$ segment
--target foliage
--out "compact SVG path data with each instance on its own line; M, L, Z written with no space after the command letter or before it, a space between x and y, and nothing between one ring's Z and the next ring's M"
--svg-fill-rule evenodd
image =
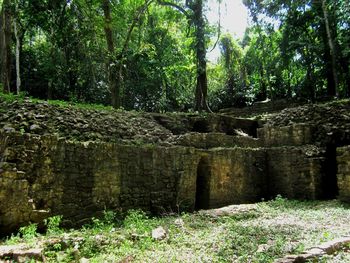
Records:
M110 230L114 228L112 227L119 226L123 223L121 223L122 215L114 211L104 211L103 213L103 217L99 218L97 218L93 217L91 221L93 222L89 225L84 226L85 228L94 230L98 232L98 231L105 230Z
M18 23L18 36L20 43L20 68L23 92L36 98L102 105L110 105L112 95L108 85L108 68L120 68L120 74L118 78L121 90L122 108L150 111L189 111L194 105L194 101L200 94L195 92L200 73L204 74L206 46L210 43L210 38L217 38L217 28L208 24L204 14L199 11L208 9L208 1L197 0L193 1L174 0L170 1L151 1L147 9L139 16L140 9L146 2L142 0L127 0L111 2L111 16L110 27L115 48L113 53L109 54L105 37L105 23L101 1L93 0L55 1L17 0L10 3L11 15ZM218 109L225 107L242 107L259 100L284 98L316 101L326 98L350 96L350 9L348 1L332 1L328 0L312 1L272 1L244 0L254 23L246 31L245 37L241 40L233 39L229 34L222 34L219 41L221 56L217 63L208 66L208 97L211 108ZM12 71L11 90L16 86L16 74ZM12 41L11 47L14 58L16 41ZM13 70L16 65L10 65Z
M140 210L131 210L124 215L111 211L105 211L100 220L94 219L92 224L76 230L70 230L65 233L55 235L54 239L49 235L37 237L35 228L31 226L22 231L23 238L17 238L16 242L26 242L29 247L35 247L36 240L45 245L45 254L47 262L70 262L83 258L87 258L92 262L117 262L128 259L137 262L239 262L271 262L288 254L299 254L303 251L320 244L347 234L350 217L349 207L337 201L310 201L306 202L291 200L278 196L274 199L254 205L251 209L236 209L230 214L218 216L211 211L203 211L191 214L185 213L175 216L152 218ZM163 226L167 231L166 239L158 241L152 239L151 231L159 226ZM341 252L333 258L343 258L344 262L349 258ZM24 238L30 236L30 240Z
M259 47L267 47L269 53L262 56L262 62L269 61L269 57L273 57L272 65L276 65L276 69L272 69L267 65L261 65L261 76L275 72L273 78L280 88L282 94L277 90L267 97L271 98L283 96L283 92L287 97L306 98L313 101L327 96L331 97L336 95L341 97L348 96L349 82L348 74L349 70L349 59L346 54L349 48L341 44L349 38L338 34L338 32L349 32L349 20L341 15L346 10L345 1L332 2L327 0L317 1L268 1L244 0L245 4L249 9L259 31L258 41L264 41L266 35L272 43ZM263 83L268 83L268 75ZM278 38L274 39L275 34L279 34ZM255 54L261 50L252 52ZM273 88L273 84L267 86ZM249 39L245 41L249 43Z
M44 223L47 228L47 234L58 234L62 233L62 229L60 229L61 219L62 221L62 216L53 216L46 219L45 218Z
M19 232L24 240L30 240L36 237L37 235L37 224L29 224L28 226L24 226L19 229Z
M129 230L134 233L143 234L151 230L153 230L149 228L149 223L150 221L148 217L143 211L139 210L129 210L123 222L123 225L125 229Z
M23 84L22 88L32 96L39 98L44 98L103 104L108 105L110 101L110 95L107 83L106 68L107 54L104 39L102 8L99 1L54 1L36 1L20 0L18 12L23 34L21 38L21 68ZM186 18L171 8L163 8L153 5L137 24L132 34L123 60L114 63L122 63L123 71L123 107L127 109L141 109L151 111L176 110L187 107L192 97L194 80L191 74L193 61L190 43L184 30L187 26ZM116 59L120 53L134 15L143 1L139 0L126 0L111 5L113 37L116 44Z

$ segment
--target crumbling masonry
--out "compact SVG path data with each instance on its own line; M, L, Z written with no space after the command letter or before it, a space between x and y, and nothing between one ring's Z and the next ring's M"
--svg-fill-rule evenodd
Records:
M350 203L350 149L346 141L329 144L316 143L315 126L300 124L282 127L265 126L259 129L256 121L225 118L226 128L210 128L211 122L205 119L193 124L194 132L180 136L177 145L168 146L146 145L126 145L114 143L92 142L76 142L60 139L54 135L37 135L15 132L0 132L0 139L2 145L0 175L0 233L8 233L30 222L39 222L52 215L63 215L65 224L72 226L87 223L91 217L100 215L104 210L139 208L156 213L212 208L232 204L249 203L271 198L279 194L287 198L304 199L318 199L337 198ZM237 128L253 136L233 136L227 125L231 120Z

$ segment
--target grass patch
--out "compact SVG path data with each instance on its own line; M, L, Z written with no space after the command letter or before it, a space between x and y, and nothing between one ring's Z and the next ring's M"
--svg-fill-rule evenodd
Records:
M107 106L99 104L80 103L72 101L54 100L50 100L44 101L46 100L37 99L32 97L28 97L25 93L20 93L20 95L16 95L11 93L6 93L0 92L0 102L3 101L10 103L17 101L21 103L24 102L25 99L29 99L32 103L41 103L45 102L51 105L62 107L66 108L71 107L79 109L93 110L114 111L122 112L125 110L121 109L116 110L111 106Z
M257 204L252 212L237 212L220 216L212 216L201 213L185 214L157 218L151 217L139 210L132 210L123 216L110 211L104 213L103 219L92 218L92 223L77 230L62 231L59 227L60 217L55 217L47 220L47 234L43 235L37 234L33 226L23 230L21 235L11 241L23 242L33 246L40 244L45 247L45 255L48 262L69 262L83 258L87 258L92 262L117 262L121 261L146 262L271 262L288 254L297 254L307 249L332 239L350 234L348 223L350 219L350 208L337 201L319 201L305 202L289 200L279 197L274 200ZM161 241L152 239L151 231L161 225L167 231L167 237ZM347 258L347 253L343 252L331 258L335 260ZM330 262L326 256L323 262Z

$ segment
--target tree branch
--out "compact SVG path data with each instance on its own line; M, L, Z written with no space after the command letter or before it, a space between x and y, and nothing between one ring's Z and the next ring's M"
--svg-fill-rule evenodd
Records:
M157 1L159 5L168 6L169 6L176 9L182 13L188 18L190 18L190 14L182 7L174 3L160 0Z
M215 43L211 50L208 52L212 52L216 47L220 39L221 35L221 4L219 1L218 15L219 13L218 29L218 35Z
M122 58L128 47L128 44L130 40L133 30L137 23L140 19L141 17L148 8L149 6L154 0L146 0L145 4L139 8L133 19L131 26L129 28L126 39L125 40L122 51L121 50L120 57Z

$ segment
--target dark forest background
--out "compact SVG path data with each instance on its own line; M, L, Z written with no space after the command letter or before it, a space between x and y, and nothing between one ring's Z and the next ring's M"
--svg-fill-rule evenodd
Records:
M226 34L221 34L218 26L209 24L205 16L208 2L202 0L2 0L1 5L0 41L1 47L1 88L4 92L23 94L43 99L56 99L77 102L102 104L130 110L160 111L215 110L226 107L241 107L257 101L283 99L309 101L313 102L329 99L350 97L350 4L348 0L278 0L272 1L244 0L244 4L248 7L252 21L242 40L237 40ZM222 54L216 63L208 62L205 53L215 45L216 39Z

